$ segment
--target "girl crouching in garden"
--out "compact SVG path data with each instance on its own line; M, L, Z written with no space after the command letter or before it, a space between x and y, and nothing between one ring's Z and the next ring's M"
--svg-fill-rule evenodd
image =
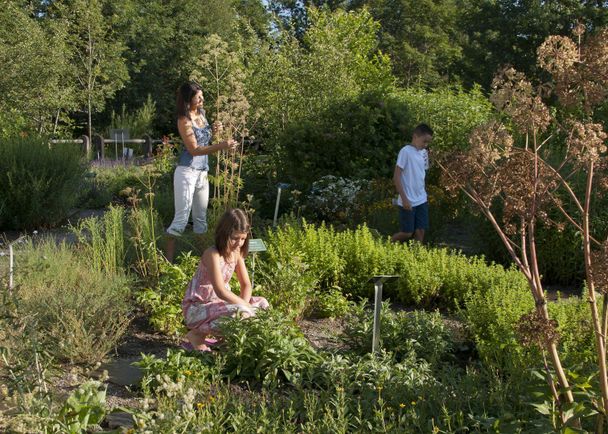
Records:
M205 250L195 274L188 286L182 304L182 308L186 325L189 330L186 336L188 342L183 345L185 349L195 349L201 351L209 351L207 336L219 333L217 327L218 319L224 316L233 316L240 312L244 318L253 316L258 308L267 309L269 305L266 299L261 297L252 297L252 288L245 263L245 258L248 252L250 226L246 215L241 209L230 209L223 214L218 223L215 236L215 245ZM230 279L235 271L240 285L240 296L233 293L229 286Z

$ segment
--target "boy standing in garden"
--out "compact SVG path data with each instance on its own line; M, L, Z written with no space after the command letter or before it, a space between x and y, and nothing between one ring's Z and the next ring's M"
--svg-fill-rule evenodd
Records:
M400 150L394 171L393 180L398 193L397 204L399 208L399 231L392 236L392 242L404 242L412 238L419 242L423 241L425 232L429 226L429 214L427 198L425 187L425 176L429 166L427 147L432 140L433 132L427 124L420 124L413 130L411 144L407 144Z

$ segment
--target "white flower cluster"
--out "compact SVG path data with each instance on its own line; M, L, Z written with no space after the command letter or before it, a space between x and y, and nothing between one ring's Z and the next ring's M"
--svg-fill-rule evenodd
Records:
M351 213L358 193L369 186L369 181L338 177L331 175L327 175L314 182L307 197L306 208L322 217L329 217L334 218L341 214L343 218Z

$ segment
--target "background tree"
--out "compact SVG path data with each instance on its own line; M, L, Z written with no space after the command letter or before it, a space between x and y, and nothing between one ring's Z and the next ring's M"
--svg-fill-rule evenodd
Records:
M532 78L539 78L540 71L536 63L536 48L550 35L569 35L576 22L581 22L591 29L595 29L608 25L608 2L601 0L527 0L520 1L508 0L472 0L459 2L459 9L462 11L458 25L467 36L463 44L463 55L460 61L461 76L465 86L476 82L488 89L495 71L504 65L510 65Z
M74 87L71 82L66 43L66 34L63 28L55 23L34 18L32 14L33 10L27 7L19 7L16 2L4 0L0 4L0 95L0 108L6 120L3 124L9 129L22 127L43 133L56 133L61 113L74 108Z
M379 33L380 49L392 59L394 73L404 86L419 85L430 85L451 82L457 77L456 63L462 59L462 32L458 22L460 10L457 0L353 0L348 7L353 8L367 7L372 15L380 24L381 28Z
M114 101L113 108L118 111L124 103L129 109L140 107L146 100L149 93L157 104L156 128L161 131L175 132L175 91L181 83L187 80L199 56L205 49L205 38L211 34L216 34L232 45L243 27L249 26L261 37L267 34L269 27L269 15L260 0L212 0L203 2L196 0L187 0L176 2L168 2L160 0L123 0L120 13L120 20L117 24L117 31L121 33L127 47L125 54L131 79L129 85L119 92Z
M71 63L73 67L73 76L79 91L77 101L87 114L87 128L89 137L93 136L92 113L104 109L107 100L113 96L125 83L128 79L128 72L123 55L125 48L123 42L117 39L112 29L113 15L104 14L104 3L100 0L66 0L52 3L51 10L58 23L65 26L67 33L67 44Z

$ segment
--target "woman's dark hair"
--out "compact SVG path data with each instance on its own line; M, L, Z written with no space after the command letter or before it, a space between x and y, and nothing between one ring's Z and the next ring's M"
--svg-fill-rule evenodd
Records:
M247 238L241 248L241 254L243 258L248 254L249 244L249 237L250 225L247 216L244 211L237 209L228 209L221 217L217 225L215 235L215 246L220 254L225 258L228 253L228 249L231 236L235 233L247 233Z
M178 118L183 116L190 119L190 104L192 99L198 91L202 91L202 89L197 83L193 82L188 82L183 84L178 88L177 93L176 105L177 113ZM200 113L201 115L205 116L205 112L201 108Z

